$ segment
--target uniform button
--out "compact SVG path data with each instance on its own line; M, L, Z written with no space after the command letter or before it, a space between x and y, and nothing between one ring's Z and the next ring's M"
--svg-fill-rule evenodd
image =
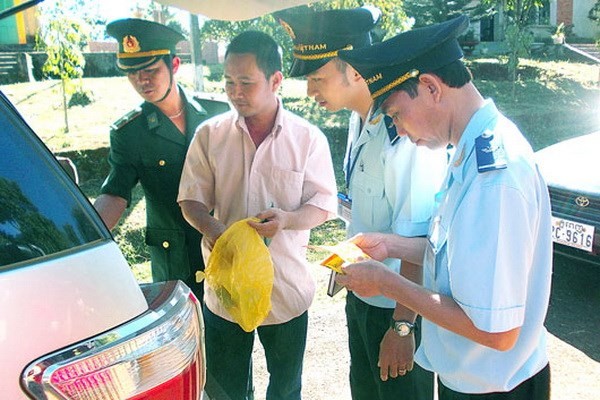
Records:
M168 247L169 249L170 243L168 241L164 241L162 244L163 248L167 249Z
M165 166L166 164L165 160L160 160L158 164L160 165L158 166Z

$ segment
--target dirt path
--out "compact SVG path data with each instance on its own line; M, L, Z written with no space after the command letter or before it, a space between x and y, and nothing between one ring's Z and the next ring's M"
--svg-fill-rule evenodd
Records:
M552 373L552 400L589 400L600 399L600 325L600 269L596 267L583 266L563 259L556 259L551 304L546 326L550 332L549 350ZM303 399L308 400L341 400L350 399L350 394L347 375L349 362L345 322L343 292L339 294L333 299L324 295L328 274L322 267L315 266L315 276L317 280L318 294L309 313L309 328L303 380ZM264 399L267 376L260 342L256 340L257 346L255 353L255 391L256 399Z

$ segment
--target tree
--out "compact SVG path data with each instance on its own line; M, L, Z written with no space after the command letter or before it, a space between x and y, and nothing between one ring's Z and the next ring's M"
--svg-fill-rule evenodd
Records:
M284 60L284 69L288 68L292 60L292 40L271 14L262 17L246 21L233 22L216 20L207 20L201 30L202 40L214 40L229 41L240 33L246 30L258 30L266 33L273 37L283 50ZM329 2L317 3L306 6L302 6L295 9L299 12L308 8L316 10L333 9L353 8L368 4L379 8L382 12L382 19L380 24L381 38L392 36L411 27L403 10L401 1L389 0L375 0L368 2L357 0L337 0Z
M588 18L593 21L595 21L599 26L600 24L600 0L597 0L593 7L590 10L588 14ZM600 46L600 38L596 40L596 44L599 48Z
M517 72L519 63L519 58L529 54L531 45L533 42L533 34L527 28L534 19L539 8L543 7L543 0L485 0L487 4L494 4L501 9L505 10L508 23L505 26L505 33L506 43L509 49L508 60L507 65L510 79L513 83L513 97L518 76Z
M177 14L179 10L156 2L152 0L148 2L147 0L137 1L136 10L134 13L135 17L154 21L165 25L181 33L185 36L189 36L189 31L181 24Z
M60 79L63 98L63 106L65 122L65 132L69 133L67 95L73 92L83 92L80 85L74 89L70 84L72 79L82 78L85 61L82 50L87 44L88 37L87 32L88 25L83 21L74 17L75 13L70 13L61 0L58 0L51 13L47 14L45 18L41 18L42 24L37 41L38 47L46 52L48 57L42 69L45 75Z
M484 2L468 0L404 0L404 8L407 15L415 20L414 27L419 27L435 23L443 22L464 13L469 16L470 20L478 20L485 16L490 16L493 12L491 5Z
M596 0L596 2L592 8L590 10L588 14L588 18L593 21L598 22L596 23L600 24L600 0Z

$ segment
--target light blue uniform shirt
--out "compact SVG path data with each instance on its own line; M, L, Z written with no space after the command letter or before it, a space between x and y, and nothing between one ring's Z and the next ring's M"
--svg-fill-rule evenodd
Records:
M502 332L521 327L519 337L513 349L503 352L486 347L449 331L423 319L421 344L415 359L422 367L437 372L444 385L455 391L463 393L484 393L509 391L544 368L547 363L545 321L550 292L552 261L551 221L550 206L547 188L534 162L532 149L516 126L498 112L493 102L487 100L485 106L475 113L459 141L446 179L445 188L439 195L439 207L433 219L428 237L430 244L426 252L424 270L424 285L434 291L453 298L464 311L478 329L489 332ZM492 152L506 160L506 168L478 173L475 140L484 133L493 135L497 149L484 148L483 152Z
M408 138L394 136L390 138L382 113L371 118L370 113L362 129L360 127L360 118L357 113L353 113L350 120L344 172L349 183L349 196L352 201L351 221L348 227L348 237L361 232L374 232L395 233L405 236L426 236L434 206L434 197L442 183L447 165L447 154L445 150L432 150L414 145ZM394 308L396 304L393 300L380 296L366 298L357 296L362 300L371 305L384 308ZM383 262L392 270L400 272L400 259L388 259Z

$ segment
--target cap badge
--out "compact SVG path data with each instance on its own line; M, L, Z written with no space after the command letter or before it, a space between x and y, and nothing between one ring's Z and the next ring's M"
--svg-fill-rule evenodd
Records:
M135 53L140 51L141 49L139 43L139 42L135 36L131 35L128 35L123 38L123 51L126 53Z
M292 29L290 25L281 19L279 19L279 21L281 25L291 38L294 40L296 39L296 36Z

